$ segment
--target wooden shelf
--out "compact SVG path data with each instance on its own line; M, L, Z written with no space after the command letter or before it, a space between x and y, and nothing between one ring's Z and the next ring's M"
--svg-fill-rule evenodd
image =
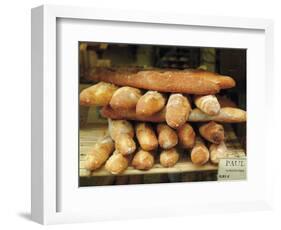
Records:
M89 125L85 128L80 128L80 177L90 177L107 176L112 175L103 167L93 172L91 172L84 168L84 164L87 153L91 150L97 140L102 137L108 133L108 126L104 124L99 124L95 125ZM209 163L202 166L197 166L192 163L189 158L189 152L186 150L181 153L180 161L174 166L175 167L167 168L162 167L159 163L159 159L156 159L156 162L152 169L145 171L137 170L130 166L128 168L122 175L142 175L151 174L174 173L192 172L201 171L217 171L217 166L213 164ZM226 126L225 129L226 141L225 141L228 148L228 157L245 157L245 152L242 148L234 132L231 128L231 126Z

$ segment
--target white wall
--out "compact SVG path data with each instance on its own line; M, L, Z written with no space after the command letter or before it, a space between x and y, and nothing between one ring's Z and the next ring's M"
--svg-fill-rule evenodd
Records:
M28 220L30 205L30 8L43 4L53 4L91 6L98 5L105 8L131 9L148 10L159 9L160 11L178 13L237 16L271 18L275 20L275 75L281 77L279 65L281 58L281 16L278 1L258 1L234 0L230 2L226 0L170 1L154 1L150 0L134 1L110 1L104 0L100 1L90 0L51 0L47 1L25 0L10 0L1 2L0 14L1 20L0 50L1 56L0 73L1 85L0 96L1 100L0 125L1 134L0 175L1 179L0 200L0 223L1 229L23 228L36 229L40 226ZM279 218L281 214L280 206L280 182L277 182L275 191L276 207L275 212L267 212L245 213L229 215L209 215L180 218L158 219L125 221L77 225L64 225L52 227L55 229L74 229L78 228L115 229L121 228L126 229L162 228L169 229L182 226L187 229L196 228L215 229L231 229L260 228L275 229L281 226ZM276 95L280 98L280 77L275 84L279 91ZM272 116L280 117L279 107ZM280 170L275 180L280 180ZM276 127L280 128L280 124L276 122ZM268 135L277 136L270 134L264 134Z

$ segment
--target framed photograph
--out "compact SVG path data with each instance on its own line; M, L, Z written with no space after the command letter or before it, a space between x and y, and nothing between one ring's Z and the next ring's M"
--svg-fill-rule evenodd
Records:
M158 12L132 12L47 5L32 9L32 219L43 224L67 223L74 222L184 215L199 213L262 210L271 208L272 178L270 136L265 134L270 133L273 126L266 111L272 109L274 104L273 91L273 24L271 20L205 16L162 14Z

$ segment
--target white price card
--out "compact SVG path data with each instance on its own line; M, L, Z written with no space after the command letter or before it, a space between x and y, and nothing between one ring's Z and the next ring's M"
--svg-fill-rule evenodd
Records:
M247 178L247 158L222 158L224 159L220 159L219 164L218 173L217 177L218 181L233 180L246 180Z

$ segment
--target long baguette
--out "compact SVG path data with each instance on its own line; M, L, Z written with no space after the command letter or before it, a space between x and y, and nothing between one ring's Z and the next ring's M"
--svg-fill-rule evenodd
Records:
M218 114L213 116L207 115L197 108L193 109L189 116L188 121L192 122L196 122L215 121L225 123L235 123L246 122L246 111L237 108L223 107L225 108L221 108Z
M106 106L101 109L101 114L103 117L110 118L114 120L123 120L121 119L128 120L132 120L148 122L157 122L155 123L164 122L165 120L165 109L164 109L157 113L150 116L143 116L137 115L135 110L113 110L110 106Z
M246 122L246 111L242 110L243 109L224 107L226 108L221 108L219 114L212 116L206 114L197 108L193 109L190 114L188 120L188 121L193 122L198 122L215 121L223 123L235 123ZM116 119L135 120L140 121L153 122L157 122L157 123L166 121L165 120L165 116L166 110L165 108L156 114L149 116L146 117L137 115L135 111L135 110L124 111L122 110L113 110L110 106L106 106L102 108L101 113L102 116L107 118Z
M145 70L141 71L135 70L117 70L101 68L98 68L89 73L87 79L93 81L102 81L112 83L121 86L128 86L150 90L162 92L183 93L204 95L209 94L213 94L218 93L220 89L224 89L231 88L235 86L235 81L231 77L227 76L219 75L219 74L202 70L185 70L181 71L177 70Z

